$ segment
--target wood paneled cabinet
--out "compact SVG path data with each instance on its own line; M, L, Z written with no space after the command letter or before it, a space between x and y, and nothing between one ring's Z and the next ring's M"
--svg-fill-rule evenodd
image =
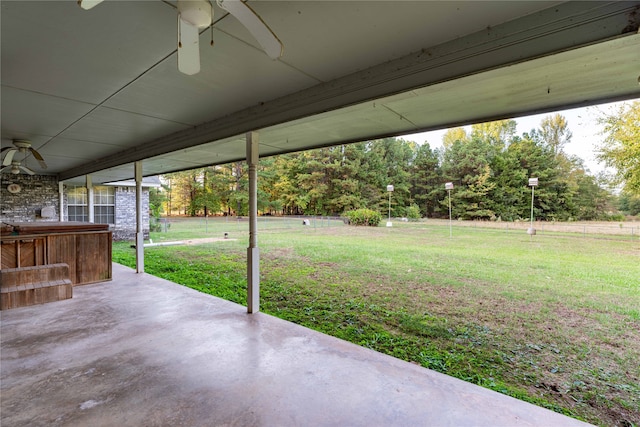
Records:
M73 285L80 285L108 280L112 279L112 259L111 255L112 243L112 233L108 230L108 226L100 224L72 223L43 223L37 226L32 223L7 224L12 227L10 232L5 232L1 238L1 269L14 268L61 263L69 264L69 275Z

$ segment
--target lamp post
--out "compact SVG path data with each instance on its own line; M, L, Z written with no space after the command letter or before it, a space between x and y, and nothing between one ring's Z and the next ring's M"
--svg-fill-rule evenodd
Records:
M389 211L388 221L386 225L387 227L391 227L392 226L391 217L391 195L394 190L394 186L392 185L387 185L387 190L389 194L389 204L388 213Z
M451 200L451 191L454 187L453 183L452 182L448 182L446 183L445 184L445 188L448 192L449 206L449 216L450 234L450 238L452 238L452 221Z
M530 227L527 231L527 233L531 236L531 240L534 234L536 234L536 229L535 231L533 220L534 222L534 195L535 187L538 186L538 178L529 178L529 187L530 185L532 190L531 205L531 214L530 219L531 217Z

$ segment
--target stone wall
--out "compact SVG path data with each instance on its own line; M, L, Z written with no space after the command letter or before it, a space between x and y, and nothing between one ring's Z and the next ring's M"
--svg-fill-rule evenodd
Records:
M136 196L134 187L116 187L115 194L115 226L113 229L113 240L135 240L136 226ZM145 240L149 238L149 194L148 189L144 188L142 194L143 232Z
M55 176L15 174L1 174L0 181L0 222L23 222L46 221L59 221L59 205L58 182ZM135 240L136 224L136 213L135 187L115 187L115 223L111 227L114 240ZM149 190L144 187L142 204L143 216L143 231L145 239L149 238ZM41 217L42 207L47 207L54 212L53 217L45 218ZM21 187L21 191L17 193L10 193L7 187L11 184L17 184ZM66 197L65 193L63 214L65 222L67 220Z
M0 181L0 221L15 222L54 221L59 221L59 205L58 182L56 176L17 174L1 174ZM41 215L43 207L49 207L53 214L53 217L43 218ZM8 191L9 184L18 184L22 189L17 193L12 193Z

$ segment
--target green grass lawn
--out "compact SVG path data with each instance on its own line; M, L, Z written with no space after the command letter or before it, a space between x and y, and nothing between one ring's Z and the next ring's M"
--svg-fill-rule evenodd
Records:
M394 223L393 228L356 228L334 221L303 227L300 221L279 222L275 219L261 223L261 311L355 343L596 424L604 425L639 426L640 414L640 242L551 235L529 237L525 233L457 227L450 239L448 227L423 223ZM234 240L187 246L165 246L144 249L147 272L244 305L246 301L246 248L248 240L246 223L222 219L204 220L173 222L168 233L151 233L153 241L222 236L225 231ZM115 243L113 260L133 267L135 254L128 243Z

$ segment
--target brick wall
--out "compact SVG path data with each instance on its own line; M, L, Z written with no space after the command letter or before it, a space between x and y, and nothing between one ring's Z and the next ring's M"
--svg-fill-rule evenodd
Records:
M0 221L14 222L59 221L59 205L58 182L56 176L18 174L18 175L2 173L0 179ZM55 213L53 217L49 218L43 218L40 216L42 207L49 207L53 208ZM7 188L11 184L18 184L21 188L20 192L14 194L9 192Z

